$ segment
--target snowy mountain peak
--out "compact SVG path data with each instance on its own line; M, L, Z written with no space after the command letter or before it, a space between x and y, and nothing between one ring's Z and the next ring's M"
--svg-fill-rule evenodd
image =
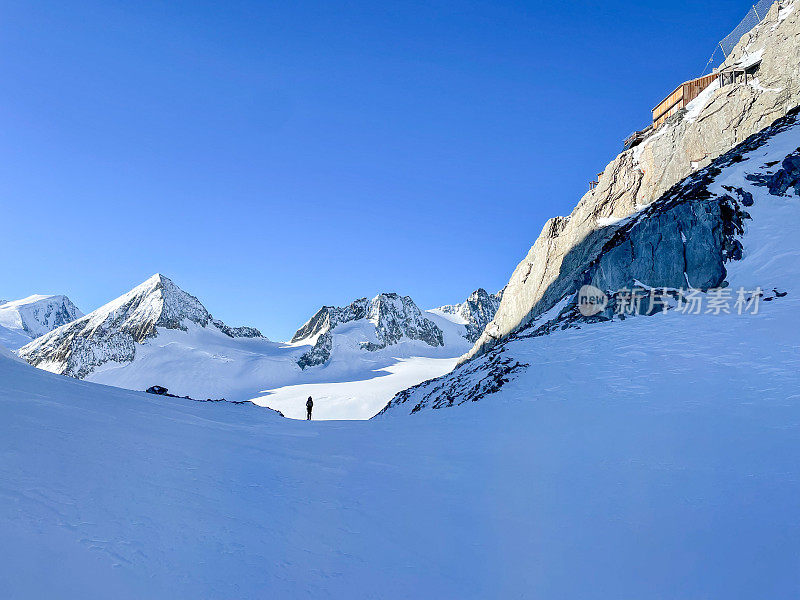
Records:
M121 319L120 324L122 329L131 332L135 341L140 342L154 334L156 327L163 327L167 329L186 329L188 323L194 323L203 327L207 326L211 319L211 315L197 298L184 291L168 278L157 273L123 296L92 313L96 319L100 317L106 318L115 313Z
M404 337L414 340L420 340L433 347L444 345L443 334L437 325L425 317L409 296L400 296L395 293L383 293L372 299L367 307L367 319L375 326L379 341L379 348L398 343Z
M420 341L432 347L444 346L444 337L441 329L430 319L426 318L410 297L392 293L380 293L370 300L361 298L344 307L324 306L302 327L293 335L292 343L307 343L314 344L313 348L307 352L297 361L302 368L322 364L329 361L333 347L333 332L342 325L361 321L369 326L370 334L369 339L359 341L360 348L369 351L376 351L399 343L402 339Z
M0 343L12 349L16 349L45 334L84 315L65 295L32 295L22 299L0 303Z
M494 294L490 294L482 287L472 292L465 302L454 305L446 305L429 311L466 326L465 338L474 343L480 336L487 324L491 322L498 310L503 294L502 290Z
M262 337L257 329L248 327L232 328L213 318L200 301L180 288L170 279L160 274L156 274L125 294L85 316L54 330L20 349L20 356L33 365L55 372L83 378L99 366L111 361L125 363L133 360L137 345L157 336L159 329L187 331L192 327L215 330L229 337Z

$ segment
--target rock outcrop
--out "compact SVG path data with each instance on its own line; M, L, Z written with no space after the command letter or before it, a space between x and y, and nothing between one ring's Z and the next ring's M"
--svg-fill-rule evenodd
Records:
M741 39L721 67L761 61L755 78L724 86L701 95L687 111L681 111L652 133L640 144L622 153L606 167L596 188L585 194L568 217L556 217L548 221L528 254L513 272L496 315L473 347L461 360L467 360L484 352L552 307L575 287L590 264L597 260L617 230L629 218L660 198L679 182L703 168L741 142L785 115L800 102L800 10L789 10L796 0L775 2L761 23ZM705 281L717 280L720 274L708 272Z
M381 413L396 409L414 413L425 408L442 408L479 400L497 391L527 368L525 353L517 351L528 339L580 328L594 323L641 318L687 303L687 297L712 288L719 292L731 287L729 271L732 263L750 256L764 256L765 248L744 245L752 209L775 202L775 196L790 197L780 210L799 210L800 159L800 106L768 127L744 141L670 189L635 215L613 227L594 259L585 261L564 284L563 293L548 310L531 316L526 322L496 344L485 346L483 351L459 365L450 373L398 393ZM788 291L779 287L782 282L769 275L762 265L753 271L764 280L750 281L759 288L745 293L744 301L750 303L756 295L764 302L778 301L788 295ZM594 314L584 315L577 304L578 289L590 284L606 294L609 303ZM622 295L638 293L651 299L622 310ZM797 254L796 246L787 245L779 248L785 257ZM762 231L757 241L769 240ZM781 232L784 238L791 238L794 233ZM579 243L575 252L583 252Z
M330 359L333 347L333 336L332 331L328 330L318 336L314 345L310 350L301 355L297 362L298 366L303 369L324 364Z

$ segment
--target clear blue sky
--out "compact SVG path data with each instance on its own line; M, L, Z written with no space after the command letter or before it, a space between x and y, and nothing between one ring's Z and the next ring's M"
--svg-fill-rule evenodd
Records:
M0 297L16 298L35 293L66 293L87 313L157 272L165 273L230 325L255 325L273 339L287 339L321 304L341 304L385 290L411 295L422 308L461 301L474 288L501 289L550 216L569 213L596 174L617 154L627 133L648 123L650 108L681 81L699 74L715 45L744 15L750 4L731 0L604 2L205 2L5 1L0 16L0 207Z

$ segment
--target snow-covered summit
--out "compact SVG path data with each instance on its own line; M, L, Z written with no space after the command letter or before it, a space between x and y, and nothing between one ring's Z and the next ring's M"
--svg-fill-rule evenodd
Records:
M0 344L15 350L35 339L84 315L65 295L32 295L18 300L0 302Z
M473 343L477 340L487 325L494 317L499 307L503 294L502 290L494 294L489 294L484 288L477 288L463 303L452 305L445 305L435 309L431 309L429 312L443 316L448 319L465 326L464 338Z
M300 357L298 364L303 368L323 364L330 359L333 348L333 332L344 334L340 327L346 324L360 323L361 327L350 327L347 333L355 334L359 337L358 346L361 350L376 351L397 344L404 340L418 341L435 348L445 345L444 335L440 327L430 319L426 317L409 296L401 296L395 293L382 293L369 300L361 298L344 307L324 306L305 324L296 332L291 341L295 344L313 344L312 348Z
M136 353L136 346L158 335L159 329L187 331L191 326L215 330L229 337L262 337L258 330L250 327L232 328L213 318L197 298L184 291L163 275L155 274L132 290L87 315L54 330L20 349L19 355L33 365L58 373L83 378L96 368L110 361L124 363L132 361Z

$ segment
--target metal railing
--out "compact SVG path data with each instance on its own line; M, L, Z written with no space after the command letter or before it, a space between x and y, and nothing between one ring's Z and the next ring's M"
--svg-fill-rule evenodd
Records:
M701 75L705 75L709 68L712 69L727 58L741 38L750 31L764 19L775 0L757 0L759 1L752 5L747 14L737 26L726 36L717 45ZM718 58L721 52L722 58Z

